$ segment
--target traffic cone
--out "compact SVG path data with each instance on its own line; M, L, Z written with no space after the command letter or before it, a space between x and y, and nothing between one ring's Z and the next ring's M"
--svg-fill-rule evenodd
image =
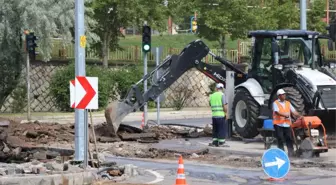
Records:
M184 165L183 161L182 156L180 156L178 164L178 168L177 173L176 184L174 185L187 185L186 183L186 179L184 171Z
M144 112L142 115L142 122L140 128L143 129L145 125L144 124Z

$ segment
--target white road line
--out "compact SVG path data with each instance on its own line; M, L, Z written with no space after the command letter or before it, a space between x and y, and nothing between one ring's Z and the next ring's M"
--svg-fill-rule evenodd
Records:
M144 170L146 171L153 174L156 178L155 180L147 183L145 184L154 184L160 182L164 180L164 176L163 176L159 173L155 171L151 170Z

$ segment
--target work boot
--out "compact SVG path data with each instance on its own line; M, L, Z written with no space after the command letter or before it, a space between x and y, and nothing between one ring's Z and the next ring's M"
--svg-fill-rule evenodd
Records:
M224 142L219 142L218 147L229 147L229 145L225 144L225 140Z
M218 141L214 141L211 143L209 143L209 146L215 147L216 146L217 148L219 144Z

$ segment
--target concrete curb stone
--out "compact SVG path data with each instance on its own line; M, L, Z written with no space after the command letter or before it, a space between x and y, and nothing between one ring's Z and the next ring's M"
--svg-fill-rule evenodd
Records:
M61 184L68 185L90 185L94 182L96 178L94 172L92 171L83 171L85 172L73 173L60 174L46 175L36 175L14 176L4 176L0 178L0 185L57 185Z

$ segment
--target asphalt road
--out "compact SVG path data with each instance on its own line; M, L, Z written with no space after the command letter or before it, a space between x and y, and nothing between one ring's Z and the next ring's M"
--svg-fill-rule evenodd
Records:
M334 172L328 171L324 171L314 168L308 168L296 170L291 170L284 181L280 182L272 182L268 181L268 177L264 174L262 168L258 169L242 169L225 167L217 165L213 165L201 164L193 162L185 162L184 165L187 183L191 185L219 185L223 184L238 185L278 184L293 185L303 184L308 185L335 184L336 178ZM107 157L106 159L117 162L119 164L132 164L138 167L139 175L129 179L124 183L134 183L170 185L175 183L176 173L178 165L177 162L171 161L146 160L115 157Z
M202 118L184 119L178 119L166 120L162 120L161 119L160 124L167 124L171 123L176 124L181 124L195 126L203 127L207 124L208 124L212 122L211 117L207 118ZM136 121L132 121L134 122L123 122L123 124L124 124L136 127L140 127L141 123L142 122ZM153 121L156 123L156 120L151 120L148 121L149 124Z

